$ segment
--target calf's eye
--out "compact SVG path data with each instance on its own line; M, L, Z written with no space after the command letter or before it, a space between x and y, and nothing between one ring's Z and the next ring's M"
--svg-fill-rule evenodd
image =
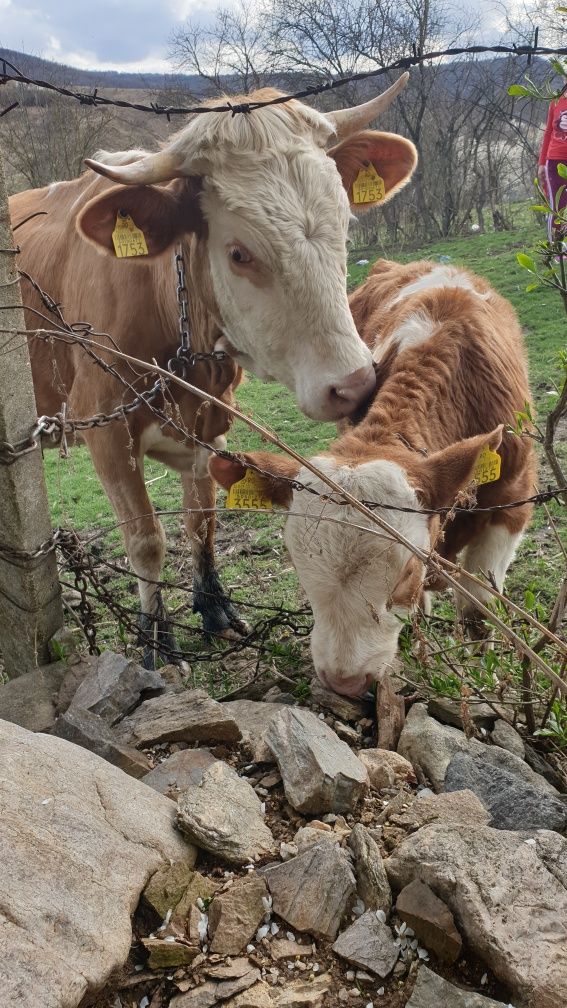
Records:
M242 246L234 245L229 248L229 255L232 261L237 264L246 264L252 262L252 255Z

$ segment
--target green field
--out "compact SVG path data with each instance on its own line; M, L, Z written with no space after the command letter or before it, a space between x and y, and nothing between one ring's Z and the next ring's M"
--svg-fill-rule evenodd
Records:
M393 257L405 262L411 259L448 257L452 265L463 265L487 278L498 291L510 299L519 313L528 346L532 386L540 415L545 415L553 401L554 382L559 378L557 354L565 345L566 320L558 295L547 288L526 294L529 276L516 262L516 252L529 249L544 236L541 229L529 221L508 232L477 235L442 242ZM295 607L304 605L281 540L282 517L278 514L244 515L224 513L219 516L218 555L224 584L242 604ZM84 449L73 448L68 459L60 460L55 452L46 454L46 473L54 523L94 535L103 573L105 557L124 560L120 537L113 527L113 516ZM317 424L300 414L287 390L249 378L238 391L239 406L304 454L313 454L328 445L335 435L333 424ZM532 590L545 611L549 611L556 594L562 566L561 552L544 510L540 508L509 577L508 590L520 602L528 589ZM194 618L190 614L190 562L179 515L169 515L163 518L172 550L168 556L166 578L182 585L166 592L168 605L187 629L179 634L191 650L204 647ZM154 505L161 511L177 511L182 503L177 475L148 460L145 475ZM351 289L363 280L370 266L355 265L362 258L372 261L386 252L382 249L357 250L350 256L349 285ZM261 448L260 439L241 423L234 423L228 446L239 450ZM116 597L133 609L136 605L134 583L130 577L111 578L107 585ZM111 615L98 610L100 643L116 645L117 627ZM550 506L560 529L566 525L557 505ZM543 466L541 484L553 481ZM121 633L121 646L132 637ZM246 617L253 622L255 610L249 610Z

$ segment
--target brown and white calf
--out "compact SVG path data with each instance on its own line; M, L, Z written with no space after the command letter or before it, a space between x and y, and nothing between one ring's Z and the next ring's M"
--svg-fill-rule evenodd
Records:
M488 446L501 454L501 478L479 486L476 495L479 509L530 497L536 485L535 458L531 440L504 431L530 400L524 345L515 310L483 280L463 270L423 261L404 265L379 260L365 283L351 296L351 310L360 335L372 349L377 371L377 393L364 416L312 462L358 499L412 509L408 512L377 508L377 512L423 551L435 546L444 557L454 560L460 555L464 570L492 575L499 589L531 514L530 504L503 511L458 513L439 536L439 518L426 512L451 506L459 492L471 483L481 449ZM395 657L401 622L421 599L426 571L418 558L398 542L360 530L373 525L351 507L325 502L307 492L291 489L280 477L294 478L322 493L330 493L324 483L288 458L262 452L245 456L274 476L262 479L266 493L289 510L284 539L315 616L310 646L317 675L328 687L347 695L358 695L385 673ZM227 488L244 475L243 465L215 457L209 466L217 481ZM456 601L463 616L473 616L471 605L462 597ZM479 587L471 589L479 600L490 596Z
M260 108L245 115L214 111L192 117L158 154L134 150L100 156L82 178L19 194L11 198L11 213L21 251L18 262L61 305L68 322L84 321L111 338L119 351L165 366L178 347L179 323L171 249L182 243L188 280L193 350L207 352L220 347L231 353L232 361L199 363L188 376L201 389L229 399L238 364L266 379L275 379L290 387L303 411L316 418L335 419L349 415L373 391L375 380L370 351L360 340L347 305L345 243L355 180L362 166L371 161L384 181L384 202L405 185L416 165L415 146L401 137L364 128L386 108L405 82L406 74L389 91L361 107L324 115L296 101ZM221 409L203 409L200 400L176 388L172 393L186 437L159 422L149 409L140 409L121 422L84 432L93 463L122 528L130 564L138 576L142 610L147 619L163 624L161 599L156 587L164 559L165 537L144 485L143 461L146 454L181 472L187 528L193 544L195 605L210 632L228 633L242 626L223 593L213 565L214 487L207 470L207 453L190 435L211 444L228 429L228 418ZM65 404L68 417L76 419L111 410L135 396L89 359L82 349L55 342L47 345L31 340L32 370L39 414L54 414ZM123 259L115 256L112 235L118 216L129 215L145 237L149 255ZM42 303L26 283L23 287L29 329L53 326ZM116 360L116 369L138 390L144 386L143 376ZM266 91L246 96L246 101L277 99L278 92Z

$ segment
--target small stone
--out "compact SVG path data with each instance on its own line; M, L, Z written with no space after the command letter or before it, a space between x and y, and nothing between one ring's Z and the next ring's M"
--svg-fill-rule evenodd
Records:
M398 743L398 753L405 757L414 767L419 768L431 783L434 791L442 791L447 768L453 756L458 752L465 752L473 754L481 752L487 747L473 739L468 740L462 731L455 728L439 724L436 720L428 715L425 704L418 703L413 705L408 714Z
M268 984L261 979L246 990L223 1002L226 1008L273 1008L274 1003L271 990Z
M276 845L271 832L265 824L261 810L261 804L252 787L224 762L218 761L205 770L200 785L187 789L178 798L177 822L180 829L200 847L213 853L232 863L245 864L265 855L275 853Z
M178 996L173 997L170 1002L170 1008L210 1008L218 1002L223 1002L248 989L261 980L260 970L250 965L248 972L236 978L218 981L210 980L198 987Z
M330 830L326 824L320 824L326 828L314 827L310 824L309 826L301 827L294 836L293 845L297 848L296 852L302 853L314 845L320 842L322 838L328 839L332 842L340 844L340 836Z
M143 781L155 790L176 800L179 793L191 786L200 784L205 769L216 761L208 749L186 749L174 753L144 776Z
M498 746L512 753L523 760L525 755L525 748L523 740L517 731L507 722L503 720L497 720L494 725L491 734L492 741Z
M443 697L433 696L429 698L427 706L429 714L439 722L458 728L463 729L462 709L460 701ZM467 704L468 716L475 725L489 729L499 716L489 705L483 702L476 702L472 697Z
M277 1008L318 1008L322 1005L325 995L330 991L332 984L332 979L329 973L323 973L318 975L312 980L299 980L286 983L285 987L277 996L276 1002Z
M462 950L462 939L456 928L453 916L449 909L433 892L428 886L416 879L402 890L397 899L396 910L399 917L410 926L423 946L436 955L439 960L450 965L458 959Z
M333 728L338 737L352 746L358 745L360 741L359 734L354 728L339 721L334 721Z
M311 712L303 709L286 708L271 721L266 738L278 764L288 802L298 811L313 813L351 811L367 789L367 772L349 747L326 725Z
M339 936L332 947L335 953L350 963L368 970L382 978L386 977L392 970L398 958L400 948L395 944L390 928L377 919L375 912L368 911L343 932Z
M146 756L133 747L123 742L99 715L72 705L65 713L58 717L52 730L52 734L90 751L133 777L140 778L147 774L150 764Z
M472 991L456 987L431 971L425 965L421 964L412 994L405 1008L449 1008L507 1008L504 1004Z
M313 678L311 685L311 701L315 706L319 706L331 711L334 715L342 721L350 721L357 722L365 718L371 718L373 713L372 702L360 699L350 698L337 694L324 686L318 678Z
M280 856L283 861L289 860L290 858L295 857L298 853L298 848L295 843L287 843L282 841L280 844Z
M254 874L238 880L227 890L214 898L208 909L209 921L209 932L212 938L210 945L212 952L224 955L237 955L243 951L254 935L266 912L263 900L268 892L265 880Z
M273 899L273 911L294 928L328 940L333 939L336 935L343 917L353 900L355 892L355 880L345 855L335 844L328 840L322 841L289 861L264 870L264 874Z
M133 712L144 700L161 695L165 690L165 684L159 672L145 669L137 663L113 652L104 652L100 655L90 659L89 671L83 678L72 700L71 705L98 715L111 726Z
M424 789L414 797L407 795L408 807L392 816L392 820L397 825L412 829L416 829L433 822L459 823L465 826L474 826L487 825L490 820L490 815L482 803L471 790L462 790L435 795L430 789Z
M275 961L279 961L283 959L294 959L299 956L306 957L312 955L312 949L311 945L302 945L294 940L285 939L281 938L270 945L270 954Z
M201 949L197 946L190 946L183 942L170 942L154 938L142 939L142 943L149 955L147 964L149 969L166 969L189 965Z
M120 723L121 738L129 744L137 746L173 741L216 743L221 742L238 742L242 735L235 721L225 709L226 705L221 704L214 700L201 688L177 693L167 693L146 701L140 705L134 713Z
M379 848L368 831L362 824L358 823L354 827L348 839L348 845L353 852L355 860L355 874L357 881L357 891L367 909L377 910L381 909L387 914L390 910L392 903L392 896L388 880Z
M66 660L49 664L0 684L0 714L3 720L13 723L34 732L49 732L56 720L56 702L61 685L70 669Z
M153 875L144 891L144 901L162 920L169 910L173 910L173 917L184 919L188 914L191 907L197 900L208 899L213 896L217 888L217 883L193 870L195 858L190 861L176 862L170 865L165 865Z
M254 763L274 763L274 757L266 742L266 734L273 718L281 711L285 709L285 704L260 702L245 699L223 702L222 707L235 721L241 733L241 746L249 759L252 759Z
M398 753L387 750L369 748L360 751L358 755L360 760L367 770L371 787L380 790L394 787L397 782L407 782L413 784L417 783L414 769L411 763Z

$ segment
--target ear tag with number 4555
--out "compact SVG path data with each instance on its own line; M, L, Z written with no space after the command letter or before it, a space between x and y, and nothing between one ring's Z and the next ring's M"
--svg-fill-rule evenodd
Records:
M272 502L263 492L261 480L257 473L251 470L247 469L244 478L233 484L228 493L226 504L227 509L264 509L268 510L272 509Z
M377 172L373 164L369 164L361 168L352 186L354 204L371 204L379 202L383 200L385 196L385 187L383 178Z
M480 453L478 458L473 477L479 485L496 481L500 478L501 466L501 456L495 451L486 446Z
M112 238L116 255L119 258L149 255L145 238L142 230L135 225L130 215L124 213L119 211L117 217L114 231L112 233Z

